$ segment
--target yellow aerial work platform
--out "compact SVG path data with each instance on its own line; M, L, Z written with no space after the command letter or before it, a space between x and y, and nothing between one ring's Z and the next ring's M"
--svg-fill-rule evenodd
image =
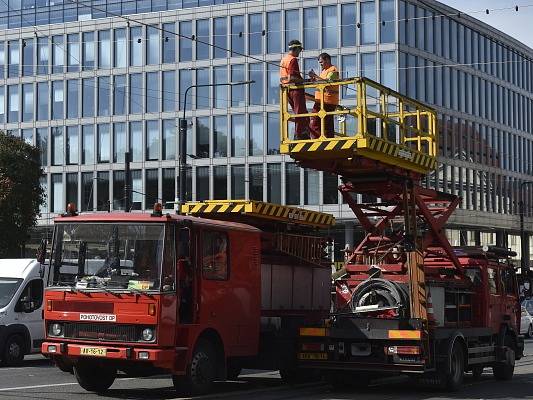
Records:
M208 200L200 202L189 202L183 205L181 209L181 214L194 215L204 215L211 218L228 220L255 225L259 222L264 224L279 223L322 229L330 227L335 224L335 218L330 214L307 210L295 207L281 205L251 200Z
M404 96L367 78L352 78L335 81L306 83L297 85L282 85L280 93L280 111L281 153L289 155L297 161L302 161L308 167L317 160L336 161L337 170L354 171L354 160L369 160L397 168L401 172L403 170L425 175L437 167L437 118L435 110L415 100ZM341 94L341 103L334 111L326 112L322 100L318 113L295 114L289 109L288 94L290 90L303 89L311 95L316 91L323 92L336 86ZM290 133L290 126L296 119L305 117L319 119L320 124L320 137L306 140L295 140ZM327 117L337 119L337 127L334 132L326 132L326 125L325 121ZM316 168L321 169L318 161Z

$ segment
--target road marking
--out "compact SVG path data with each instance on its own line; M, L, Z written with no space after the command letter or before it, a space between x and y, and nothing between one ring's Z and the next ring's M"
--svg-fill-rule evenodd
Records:
M78 383L76 382L69 382L71 383L66 383L48 384L42 385L24 386L18 387L0 388L0 392L11 391L23 390L30 389L35 389L51 387L57 387L74 385L78 385ZM121 379L117 379L117 381L125 381L137 379L138 378L119 378Z

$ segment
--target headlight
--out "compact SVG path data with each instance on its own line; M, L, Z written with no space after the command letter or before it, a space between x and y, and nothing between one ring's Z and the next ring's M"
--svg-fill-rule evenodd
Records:
M148 342L153 340L154 338L154 332L152 328L145 328L142 332L142 340Z
M54 336L61 336L63 328L61 324L57 323L55 323L51 325L51 334Z

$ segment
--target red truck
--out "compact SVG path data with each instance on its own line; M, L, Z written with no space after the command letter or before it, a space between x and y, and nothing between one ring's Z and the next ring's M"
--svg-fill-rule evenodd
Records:
M327 242L321 237L301 232L331 225L335 221L330 215L258 202L227 201L187 204L182 210L192 215L163 214L159 204L153 213L100 213L77 215L72 205L69 213L56 219L50 261L50 274L45 294L45 312L46 337L41 351L63 369L72 369L80 385L88 391L103 392L112 385L119 370L131 376L170 373L177 389L193 393L206 393L214 381L235 378L243 367L280 369L285 378L295 377L296 343L299 325L322 319L330 309L331 269L323 253Z

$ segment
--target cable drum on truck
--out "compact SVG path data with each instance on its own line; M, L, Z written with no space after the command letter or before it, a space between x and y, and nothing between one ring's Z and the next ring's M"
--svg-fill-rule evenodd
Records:
M379 308L398 307L399 316L408 315L409 299L407 289L404 285L384 279L379 278L377 279L369 279L361 283L354 291L350 304L351 312L356 312L361 307L378 306Z

